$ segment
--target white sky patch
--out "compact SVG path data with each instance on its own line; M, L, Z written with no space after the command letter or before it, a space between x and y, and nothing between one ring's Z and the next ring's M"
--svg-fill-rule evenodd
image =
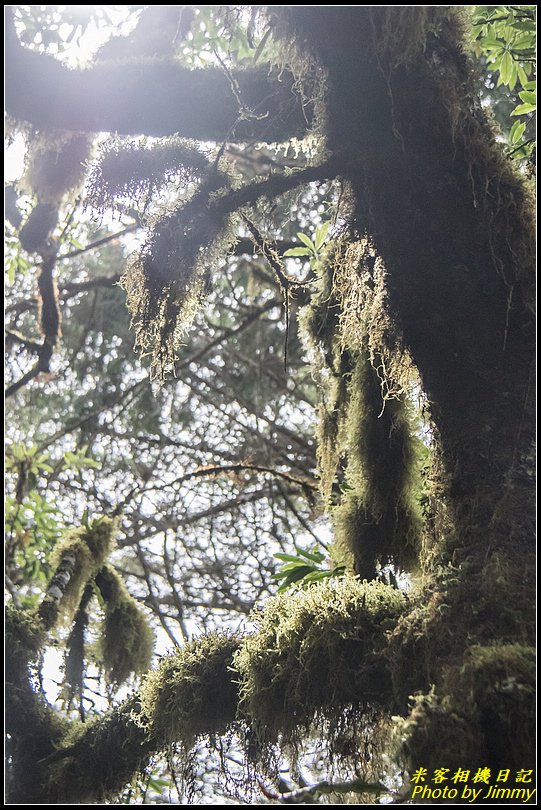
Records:
M25 143L24 137L20 134L16 134L12 142L5 151L5 161L4 178L5 182L14 182L20 179L24 171Z

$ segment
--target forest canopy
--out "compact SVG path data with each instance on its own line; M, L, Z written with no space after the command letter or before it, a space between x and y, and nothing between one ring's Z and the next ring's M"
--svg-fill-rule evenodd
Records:
M6 765L8 804L118 803L413 803L429 799L532 800L535 732L535 382L535 6L8 6L6 10L5 363Z

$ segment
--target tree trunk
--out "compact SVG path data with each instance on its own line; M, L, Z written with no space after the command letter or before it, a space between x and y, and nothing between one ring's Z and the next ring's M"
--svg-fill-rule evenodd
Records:
M328 71L327 112L329 148L343 157L354 195L354 218L359 234L368 234L385 263L389 301L399 329L419 371L439 440L441 459L440 484L444 493L445 521L426 558L426 601L398 626L393 642L397 697L436 684L436 695L423 713L417 706L414 722L430 736L430 745L421 746L422 734L413 734L409 762L419 765L421 753L434 763L455 760L448 742L460 735L461 724L470 727L467 750L472 762L489 762L494 767L523 767L533 729L532 671L521 654L514 655L508 645L533 643L533 491L532 478L534 323L532 312L535 251L531 201L524 183L503 157L474 93L471 66L462 49L461 11L442 8L295 7L288 13L299 37ZM498 666L523 685L505 697ZM448 739L443 731L454 712L459 719ZM525 732L516 733L519 716ZM508 720L511 707L516 714L513 724ZM470 674L467 688L461 668Z

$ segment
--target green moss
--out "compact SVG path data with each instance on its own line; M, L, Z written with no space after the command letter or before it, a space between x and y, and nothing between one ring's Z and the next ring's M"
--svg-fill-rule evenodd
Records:
M231 669L233 656L239 645L238 639L234 636L217 633L211 633L189 643L161 661L156 670L148 674L143 683L140 692L142 708L150 734L163 746L180 741L187 750L191 747L198 736L210 733L218 733L235 720L237 705L237 689Z
M345 478L346 490L341 502L333 511L337 545L354 553L356 571L362 576L370 578L388 562L404 567L414 565L420 543L421 525L420 509L416 497L420 472L421 457L415 446L421 443L414 435L414 421L411 407L403 394L383 400L381 380L366 351L357 354L354 367L348 383L348 406L343 428L347 465Z
M146 616L137 602L129 593L124 584L111 566L107 565L101 570L96 578L96 582L105 601L105 615L98 644L98 654L104 665L106 676L109 682L119 684L123 682L132 674L140 674L146 671L150 665L153 650L154 638Z
M412 380L411 362L401 348L399 339L387 313L382 267L372 247L366 240L348 245L339 237L321 262L318 285L312 301L302 315L301 326L319 385L320 397L316 430L321 489L327 504L338 503L332 511L338 557L351 560L356 573L371 579L388 563L410 568L417 561L422 525L418 496L421 466L420 442L415 436L415 420L407 396L407 383Z
M417 696L409 717L395 720L395 741L398 745L399 757L407 768L416 768L421 763L430 770L440 766L443 761L450 769L462 767L468 762L468 767L490 766L493 770L532 767L535 747L535 689L536 681L535 648L517 644L494 644L490 646L474 645L467 649L462 664L449 665L444 672L441 686L425 695Z
M331 718L337 723L345 708L353 704L361 709L388 699L390 691L390 680L382 653L386 640L386 632L404 609L404 596L397 590L377 582L367 583L348 576L342 579L318 584L296 593L271 599L257 617L258 631L245 639L234 658L234 666L240 677L240 710L254 728L259 739L267 744L277 743L280 734L287 740L295 739L300 729L308 729L316 719Z
M393 68L409 65L425 51L428 36L438 30L443 20L447 18L447 9L443 8L402 6L373 8L370 12L370 19L372 30L372 40L370 44L376 56L382 59L389 59Z
M47 799L46 803L55 804L106 803L118 801L118 794L133 779L134 775L143 770L148 764L154 745L140 724L140 705L137 697L130 697L126 702L101 717L89 719L85 723L73 722L63 738L56 758L49 766L43 784L39 789L39 795Z
M483 735L485 748L492 761L501 763L501 767L531 768L534 756L536 733L536 652L534 648L518 644L495 644L490 646L473 645L467 652L455 693L457 704L467 695L471 697L479 727Z
M200 187L190 200L155 222L151 234L140 255L129 267L120 282L126 292L127 304L136 332L136 346L142 354L151 356L151 377L163 382L167 373L173 373L177 350L207 294L211 279L211 271L227 252L234 239L231 227L231 217L217 206L211 208L208 200L227 184L227 179L215 171Z
M52 626L60 615L69 624L79 606L85 585L102 567L112 548L119 521L104 517L94 521L90 526L67 531L62 540L55 546L51 559L51 565L55 568L63 565L66 559L71 573L67 582L61 586L62 594L47 594L40 607L40 615L47 626Z
M5 613L5 623L4 627L6 648L13 660L22 661L26 664L35 659L45 640L45 635L41 623L34 612L18 608L10 601L6 606Z
M336 339L340 313L339 304L333 291L334 283L335 262L340 253L340 240L334 241L327 246L318 264L317 278L310 304L299 312L299 334L308 351L313 374L318 385L319 398L316 427L317 453L320 481L320 490L328 506L332 501L337 469L344 449L343 444L342 426L347 412L347 376L351 369L347 352L343 351Z
M412 710L407 718L395 718L393 741L395 756L402 767L412 772L419 767L425 767L430 771L442 767L449 768L453 772L460 768L487 767L487 762L480 761L479 752L483 750L481 734L468 712L468 708L465 704L458 713L447 698L442 698L433 690L427 694L415 696Z

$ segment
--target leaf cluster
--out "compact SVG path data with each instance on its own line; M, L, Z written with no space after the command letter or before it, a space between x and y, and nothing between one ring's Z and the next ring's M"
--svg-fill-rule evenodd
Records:
M506 86L511 93L517 93L519 102L510 113L510 116L522 118L506 128L510 152L516 159L531 156L535 145L535 137L531 138L526 131L528 125L536 111L536 81L533 73L535 64L536 50L536 22L534 6L474 6L472 10L474 45L475 55L485 60L489 72L497 76L496 87Z
M329 568L324 566L326 555L318 550L317 544L309 551L296 547L298 554L277 553L272 556L285 564L272 578L277 581L283 580L278 588L277 593L282 593L290 589L294 586L304 588L316 582L326 579L343 576L346 570L346 566L342 564Z

